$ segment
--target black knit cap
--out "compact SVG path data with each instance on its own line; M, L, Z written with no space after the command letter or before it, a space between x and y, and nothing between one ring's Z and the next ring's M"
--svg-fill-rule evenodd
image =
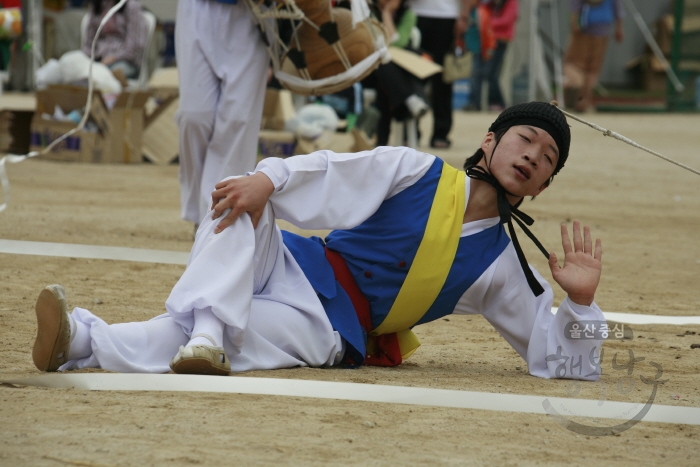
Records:
M569 126L563 113L553 104L541 102L531 102L512 106L503 111L492 124L488 131L493 132L502 129L520 125L527 125L539 128L547 132L554 140L559 151L559 155L556 167L553 173L554 176L559 172L564 165L568 157L571 138Z

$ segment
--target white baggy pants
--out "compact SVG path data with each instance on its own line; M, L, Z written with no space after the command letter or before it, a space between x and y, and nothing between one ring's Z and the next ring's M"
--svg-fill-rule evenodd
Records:
M181 213L183 220L198 223L207 211L214 185L224 177L244 174L254 169L257 155L258 133L261 121L269 59L258 30L249 12L242 1L232 5L209 0L188 0L178 2L176 37L176 47L180 93L179 108L175 118L179 128L179 174L181 190Z
M208 309L225 324L224 348L231 361L232 371L284 368L298 366L329 366L338 362L343 355L343 343L339 334L333 330L318 297L289 251L283 244L281 232L276 223L269 203L257 227L253 229L250 217L245 213L231 226L218 234L213 233L216 223L207 213L198 231L187 268L166 302L167 313L145 322L122 323L110 325L84 308L76 308L72 315L78 326L87 331L79 334L89 336L92 353L89 357L67 362L59 369L100 368L112 371L158 373L169 372L169 363L181 346L187 344L194 325L194 309Z

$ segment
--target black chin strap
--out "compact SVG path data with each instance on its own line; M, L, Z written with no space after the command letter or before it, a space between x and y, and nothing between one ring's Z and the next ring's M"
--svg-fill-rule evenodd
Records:
M515 249L522 269L526 277L528 283L535 296L541 295L544 290L530 268L517 238L512 222L513 219L540 250L546 258L549 258L549 253L534 235L526 226L530 226L534 223L533 219L509 203L506 190L499 183L494 176L489 173L481 166L472 166L466 171L468 177L478 180L486 182L495 188L497 192L497 205L501 223L508 225L509 233Z

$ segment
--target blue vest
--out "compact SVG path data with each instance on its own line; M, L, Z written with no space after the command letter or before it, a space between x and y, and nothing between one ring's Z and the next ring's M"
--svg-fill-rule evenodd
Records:
M422 239L444 162L437 158L430 169L417 183L383 202L377 211L359 226L348 230L332 231L325 240L325 247L342 254L359 288L369 302L372 328L379 326L389 312L411 266ZM283 231L284 242L317 292L333 326L361 357L358 361L363 361L366 350L366 335L359 322L348 296L335 280L332 269L326 260L323 247L324 241L316 237L306 238ZM502 225L498 224L476 234L460 238L458 249L444 286L436 299L417 324L429 322L452 313L459 299L504 250L510 241Z

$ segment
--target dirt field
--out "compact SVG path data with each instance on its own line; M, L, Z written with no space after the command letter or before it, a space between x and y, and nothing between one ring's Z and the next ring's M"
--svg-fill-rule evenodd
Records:
M643 422L615 436L590 437L564 430L548 416L503 412L281 397L206 393L106 392L4 386L0 386L0 465L69 465L92 466L165 464L174 465L610 465L700 465L700 426ZM591 226L604 245L604 276L596 300L605 311L666 315L700 315L700 177L573 122L572 156L550 190L522 207L536 219L533 231L548 248L560 252L559 223L576 218ZM13 197L7 212L0 214L0 238L5 239L189 251L193 227L179 219L177 167L77 165L31 160L8 167ZM60 283L67 288L69 305L89 308L110 323L146 319L162 312L170 290L183 271L183 266L131 262L0 254L0 374L3 380L37 375L30 354L35 333L34 304L38 292L47 284ZM423 345L407 362L394 369L293 369L232 375L353 382L557 397L571 396L571 382L530 377L525 363L481 317L451 317L416 328ZM700 341L700 326L637 325L632 340L606 342L602 383L582 383L577 399L598 399L603 391L607 400L645 402L650 392L638 376L653 377L656 370L645 363L661 363L667 383L660 386L655 403L700 408L700 349L689 348ZM696 115L599 115L589 118L681 162L700 169L700 118ZM434 152L457 167L475 149L494 115L456 113L452 150ZM634 369L635 388L623 395L618 382L625 372L611 368L612 355L626 361L628 348L647 360ZM528 259L549 278L546 260L524 239ZM428 134L428 117L422 121L424 141ZM564 299L561 290L556 289L555 304Z

